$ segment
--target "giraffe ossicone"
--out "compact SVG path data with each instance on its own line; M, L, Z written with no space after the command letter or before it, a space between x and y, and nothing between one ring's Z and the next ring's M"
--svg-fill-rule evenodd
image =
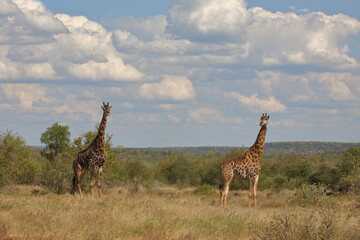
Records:
M256 139L255 143L248 149L244 153L241 157L232 159L226 159L221 167L221 173L222 185L220 185L220 206L227 206L227 197L229 190L230 184L234 177L244 179L250 179L249 207L251 206L253 200L255 209L257 206L257 186L261 169L259 162L259 160L262 155L264 147L266 134L267 130L268 120L270 116L266 114L261 114L259 126L260 124L261 128Z
M94 196L94 190L96 175L98 175L98 185L99 197L101 198L102 194L101 187L101 182L103 166L105 161L104 146L105 129L106 127L107 117L110 116L110 111L112 107L107 102L107 105L104 101L102 106L103 114L102 119L96 136L91 143L87 148L79 152L77 156L73 162L73 168L75 176L73 178L73 189L74 193L78 192L81 198L82 194L80 184L80 183L85 174L89 171L90 173L91 184L91 188L92 196Z

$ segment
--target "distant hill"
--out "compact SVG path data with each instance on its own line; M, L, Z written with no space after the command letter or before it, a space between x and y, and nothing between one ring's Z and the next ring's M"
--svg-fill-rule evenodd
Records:
M290 153L314 154L318 153L335 152L344 151L350 147L360 147L360 143L353 143L333 142L271 142L265 144L264 154Z
M265 143L264 154L281 154L290 153L313 154L331 152L336 152L343 151L350 147L360 147L360 143L354 143L332 142L312 142L275 142ZM198 147L171 147L149 148L125 148L125 150L131 150L140 149L146 151L159 151L178 152L182 152L194 154L206 154L210 152L224 154L234 148L230 146L200 146Z

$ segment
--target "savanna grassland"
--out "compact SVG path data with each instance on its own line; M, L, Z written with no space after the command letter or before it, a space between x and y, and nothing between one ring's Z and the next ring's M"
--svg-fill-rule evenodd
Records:
M245 180L234 180L231 185L227 208L220 208L219 203L220 166L225 159L240 157L246 148L232 148L225 152L218 151L218 147L206 149L194 147L190 147L191 152L167 149L126 149L121 146L113 147L111 141L112 135L107 135L104 149L106 157L102 183L103 199L90 197L90 186L89 175L85 176L81 183L84 195L82 199L72 194L71 180L74 175L72 164L77 153L88 146L96 134L97 130L87 132L70 141L69 127L55 123L42 134L41 140L46 147L41 149L28 146L22 137L12 131L0 132L0 240L11 239L45 240L50 239L108 239L258 239L265 240L292 239L296 240L311 239L360 239L360 146L351 144L340 150L333 143L317 143L275 144L277 150L281 145L284 151L272 154L264 154L260 160L262 170L258 187L258 209L248 208L248 194L249 182ZM332 151L318 149L338 149Z
M218 204L219 197L213 190L197 191L193 188L182 189L167 187L160 187L149 189L141 189L135 194L130 193L127 188L118 188L108 189L101 200L97 198L92 198L88 193L81 199L70 194L55 194L36 186L24 186L15 185L2 188L0 198L0 239L149 239L360 239L360 214L359 197L353 196L326 196L311 188L294 191L284 190L279 192L269 191L260 191L258 209L248 208L247 191L231 191L228 208L221 208Z

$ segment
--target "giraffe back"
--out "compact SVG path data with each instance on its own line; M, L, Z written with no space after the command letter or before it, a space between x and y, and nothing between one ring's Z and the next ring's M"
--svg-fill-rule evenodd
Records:
M247 150L241 157L237 158L229 159L225 160L222 166L221 171L222 175L229 175L227 172L232 172L231 176L232 175L238 178L246 179L255 176L259 175L261 170L261 167L258 161L258 156L251 151Z
M80 164L81 167L87 169L91 168L95 166L100 167L102 167L105 161L105 156L103 152L95 149L90 145L89 147L79 152L76 159L75 158L74 164Z

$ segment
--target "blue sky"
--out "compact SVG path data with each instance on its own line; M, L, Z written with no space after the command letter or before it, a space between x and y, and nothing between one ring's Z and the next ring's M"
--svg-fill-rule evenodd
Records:
M194 146L212 145L217 146L251 146L259 130L258 121L260 115L266 112L270 114L269 132L266 141L327 141L360 142L360 109L358 105L360 93L360 4L357 0L334 1L319 1L302 0L284 1L248 0L124 1L106 0L108 1L0 0L0 130L13 130L23 137L29 145L40 145L40 135L51 125L56 122L70 127L72 139L93 128L100 121L102 113L100 107L103 101L108 102L113 106L106 131L113 136L113 144L129 147Z
M102 1L94 0L79 0L75 1L67 0L62 1L46 0L41 2L50 10L54 13L64 13L72 15L86 15L90 20L98 21L107 20L125 16L144 17L152 16L161 14L166 15L172 6L171 1L161 0L147 1L149 0L135 0L131 1L117 0L106 0ZM321 11L329 15L341 13L359 19L360 15L360 2L357 0L346 0L342 1L334 0L290 0L284 1L276 0L272 1L266 0L252 0L247 2L248 8L259 6L269 11L275 12L278 11L287 12L291 11L296 12L305 12Z

